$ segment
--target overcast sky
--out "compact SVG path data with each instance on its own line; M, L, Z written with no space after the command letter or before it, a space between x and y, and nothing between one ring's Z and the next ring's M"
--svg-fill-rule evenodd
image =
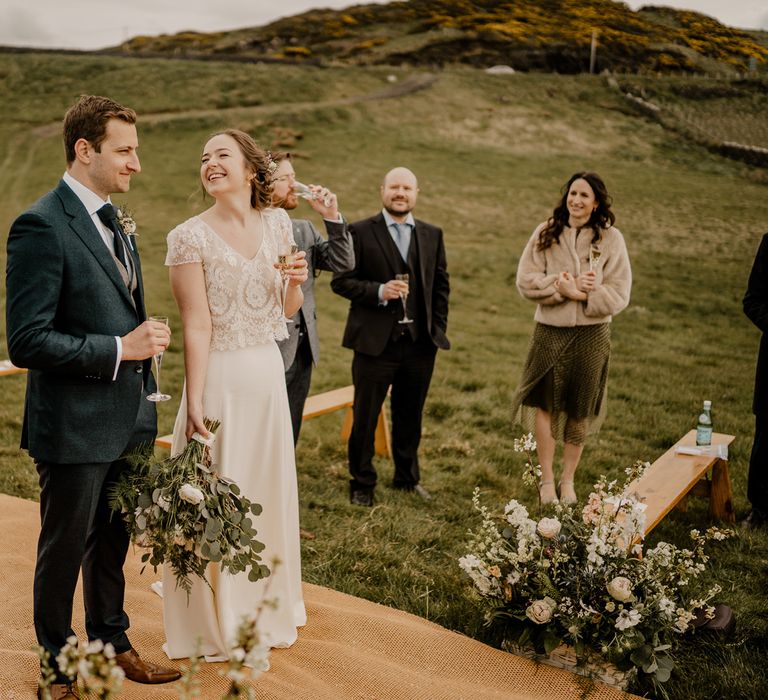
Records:
M311 8L330 7L338 9L358 3L347 0L171 0L3 0L0 9L0 45L90 49L116 45L129 38L139 34L153 35L188 30L210 31L263 25L280 17L296 14ZM655 4L696 10L711 15L729 26L768 30L768 2L764 0L671 0L645 1L629 0L626 4L635 9L643 5ZM387 0L368 0L381 3Z

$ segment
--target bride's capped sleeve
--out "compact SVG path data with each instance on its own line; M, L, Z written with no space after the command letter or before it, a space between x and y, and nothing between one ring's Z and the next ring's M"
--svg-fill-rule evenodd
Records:
M203 261L202 253L203 243L201 232L195 228L187 221L174 228L167 236L167 254L165 262L165 266L174 266L191 263L199 263Z

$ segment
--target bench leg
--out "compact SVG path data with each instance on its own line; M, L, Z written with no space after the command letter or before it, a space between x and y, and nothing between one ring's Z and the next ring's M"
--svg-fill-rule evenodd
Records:
M710 514L713 518L730 523L735 523L735 515L732 502L732 493L728 470L728 465L727 461L718 459L714 464L712 470L712 480L710 496Z
M344 417L341 430L341 438L342 442L347 443L351 434L351 432L353 421L353 412L351 406L347 406Z
M391 452L390 433L388 421L385 410L383 405L378 418L375 436L375 453L380 456L391 458Z

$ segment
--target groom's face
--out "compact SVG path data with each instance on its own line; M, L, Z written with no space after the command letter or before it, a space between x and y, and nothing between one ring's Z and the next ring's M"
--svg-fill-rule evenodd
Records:
M135 125L119 119L111 119L107 124L105 138L98 151L91 145L89 149L90 160L88 164L88 175L91 181L91 188L106 200L108 194L126 192L130 189L130 179L133 174L140 172L141 168L137 152L138 146L138 139Z

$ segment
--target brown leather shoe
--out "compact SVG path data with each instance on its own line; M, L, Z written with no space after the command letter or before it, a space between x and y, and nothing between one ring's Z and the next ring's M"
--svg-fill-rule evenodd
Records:
M75 693L73 684L68 683L52 683L48 688L48 697L52 700L76 700L79 698ZM39 700L44 697L44 691L38 687L37 696Z
M160 684L175 681L181 677L181 673L175 669L159 666L159 665L141 660L134 648L115 656L115 661L123 670L128 679L138 683L149 684Z

